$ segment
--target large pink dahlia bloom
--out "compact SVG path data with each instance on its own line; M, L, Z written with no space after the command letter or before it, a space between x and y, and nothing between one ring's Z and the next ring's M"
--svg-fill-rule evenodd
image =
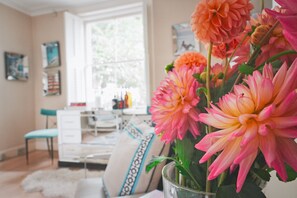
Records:
M185 65L177 70L173 68L173 71L169 72L168 75L155 92L152 101L152 106L150 110L152 114L152 120L156 125L155 130L156 134L161 134L161 140L167 142L171 142L177 138L179 139L183 139L187 132L189 130L195 138L198 134L199 136L199 131L197 122L199 117L199 112L196 106L199 101L199 97L196 95L196 91L199 86L199 84L192 75L200 69L196 67L192 69Z
M205 155L201 158L200 163L203 163L216 153L222 151L209 168L210 172L208 179L214 179L229 167L233 170L239 165L239 170L237 184L237 193L241 190L247 175L257 155L259 150L263 153L268 166L274 168L284 182L287 178L287 174L285 168L285 163L289 165L297 172L297 145L294 140L297 136L297 83L296 79L297 73L297 58L288 70L286 62L274 76L271 65L265 65L262 75L258 70L246 79L247 86L243 85L239 85L235 86L234 91L222 97L217 106L211 104L211 108L207 109L207 113L200 114L199 118L201 122L212 126L220 130L205 136L195 147L200 150L205 151Z

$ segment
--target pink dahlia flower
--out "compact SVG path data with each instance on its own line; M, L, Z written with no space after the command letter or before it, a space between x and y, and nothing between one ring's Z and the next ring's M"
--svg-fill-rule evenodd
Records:
M186 65L177 70L173 68L173 71L169 72L167 78L165 79L154 93L154 96L152 100L152 106L150 110L152 114L152 120L156 125L155 130L156 134L160 134L162 137L160 139L166 142L171 142L177 138L182 140L189 130L195 138L199 134L198 123L199 112L196 106L200 100L196 93L197 88L199 87L199 83L196 81L192 75L197 72L198 68L189 69Z
M259 151L263 153L268 166L275 169L284 182L287 178L285 163L289 165L297 172L297 145L294 140L297 136L297 83L296 79L297 73L297 58L288 70L286 62L274 76L271 65L265 65L263 73L256 71L246 79L247 86L243 85L236 85L233 92L222 97L218 103L218 106L213 105L204 113L199 115L199 120L204 123L214 127L219 130L205 136L195 147L207 153L200 159L200 163L207 161L210 157L218 152L221 152L209 168L210 173L208 179L211 180L215 178L228 168L230 167L231 171L239 165L237 185L237 193L241 190L247 175Z
M244 29L248 20L250 20L250 12L253 8L253 6L249 0L201 0L197 5L196 9L192 15L192 19L191 23L192 25L192 29L197 39L203 42L208 43L216 43L227 42L231 40L240 34Z
M297 50L297 22L296 24L297 18L297 1L295 0L276 0L277 3L281 5L284 10L284 12L277 12L269 9L265 9L266 12L271 15L277 18L282 25L283 29L283 33L286 38L295 50Z

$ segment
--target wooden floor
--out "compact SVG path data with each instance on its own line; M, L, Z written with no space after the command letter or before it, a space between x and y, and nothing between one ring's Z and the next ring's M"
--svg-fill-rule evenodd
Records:
M57 157L57 152L55 155L54 163L52 166L51 160L49 156L47 151L34 151L30 153L30 161L29 165L26 165L26 161L25 156L21 156L0 162L0 197L7 198L43 198L42 193L26 193L22 188L21 183L24 178L29 174L37 170L43 170L56 169L58 168L57 163L58 162Z

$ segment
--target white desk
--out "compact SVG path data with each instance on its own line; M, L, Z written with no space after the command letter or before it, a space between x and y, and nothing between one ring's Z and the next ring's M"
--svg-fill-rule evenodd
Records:
M57 122L59 133L58 137L59 151L59 162L69 162L78 163L83 162L85 156L95 153L111 153L116 143L116 138L119 131L119 112L95 112L80 110L58 110L57 113ZM98 129L100 122L96 121L94 127L91 127L88 120L95 116L100 120L101 117L103 122L106 117L107 113L114 116L116 124L114 130L118 132L112 132L104 133L103 131L99 131ZM103 159L97 159L95 163L107 164L108 158Z

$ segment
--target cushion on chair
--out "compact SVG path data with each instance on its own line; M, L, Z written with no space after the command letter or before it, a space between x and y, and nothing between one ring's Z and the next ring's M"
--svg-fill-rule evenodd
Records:
M39 129L41 130L36 130L28 133L24 135L25 139L44 138L48 138L57 137L58 135L58 129Z
M162 165L159 165L148 173L145 172L145 167L153 156L168 155L169 146L160 141L154 132L154 128L149 126L148 124L140 120L136 117L132 117L130 121L124 129L115 148L112 153L103 178L104 190L107 197L125 196L128 195L145 193L156 189L161 176Z

